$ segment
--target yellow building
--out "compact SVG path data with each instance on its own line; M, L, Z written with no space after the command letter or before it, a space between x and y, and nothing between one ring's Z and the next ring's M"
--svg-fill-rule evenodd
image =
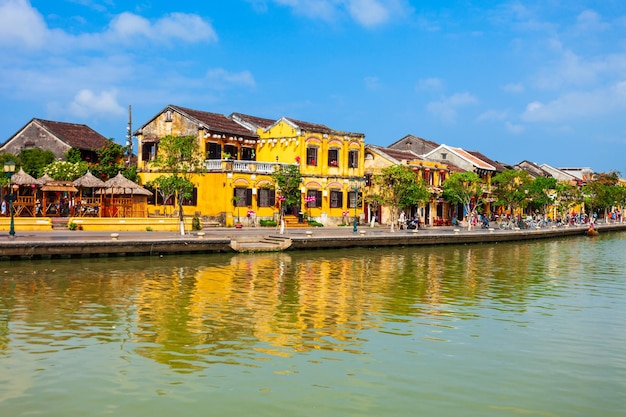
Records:
M410 217L418 216L421 222L427 225L443 225L451 223L452 213L450 205L441 199L441 186L449 174L451 169L456 169L441 162L430 161L426 160L409 150L402 150L371 145L367 145L365 159L366 176L370 177L378 174L385 168L398 164L410 166L418 178L422 178L431 193L430 201L412 208L410 213L405 213ZM368 213L368 217L375 214L381 224L389 224L392 217L388 207L378 208L377 213Z
M364 134L336 131L323 125L283 118L276 120L266 119L235 113L228 116L169 105L134 133L138 141L138 170L144 184L166 173L156 171L149 163L157 156L159 139L166 136L192 136L197 138L200 151L205 155L205 172L192 178L196 187L193 198L183 204L184 213L189 216L196 215L216 224L230 226L239 220L244 226L260 219L276 219L278 214L275 185L271 174L282 164L298 164L303 180L301 188L302 201L299 207L289 207L289 214L301 219L304 214L326 225L339 224L346 210L355 211L360 218L362 211L362 198L354 198L361 195L363 172ZM171 198L165 205L155 189L155 199L150 201L149 210L151 215L171 214L175 207Z

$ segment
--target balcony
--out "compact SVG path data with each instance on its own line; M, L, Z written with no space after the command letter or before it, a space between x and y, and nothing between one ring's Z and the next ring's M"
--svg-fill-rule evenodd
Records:
M205 169L209 172L234 172L247 173L272 174L276 168L282 165L289 165L285 164L270 162L265 162L242 160L220 159L222 160L205 160L204 165Z

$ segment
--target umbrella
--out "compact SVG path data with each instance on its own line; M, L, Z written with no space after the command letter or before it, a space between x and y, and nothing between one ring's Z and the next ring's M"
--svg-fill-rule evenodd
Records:
M116 176L108 180L103 184L103 188L106 188L109 193L114 194L132 194L134 190L142 188L141 186L126 178L119 172Z
M47 174L44 174L43 176L37 179L37 180L40 185L44 185L53 181L55 180Z
M80 177L73 182L74 186L78 187L93 188L100 188L104 187L104 182L96 177L88 170L84 175Z
M110 179L105 182L103 188L97 192L101 194L110 194L110 201L113 202L113 195L143 195L150 196L152 193L134 182L126 178L119 172L116 176ZM126 211L129 207L123 207L122 210Z
M19 186L26 185L39 185L39 184L38 180L33 177L25 172L24 172L23 168L20 168L19 172L16 173L11 176L11 183L14 184L21 185Z

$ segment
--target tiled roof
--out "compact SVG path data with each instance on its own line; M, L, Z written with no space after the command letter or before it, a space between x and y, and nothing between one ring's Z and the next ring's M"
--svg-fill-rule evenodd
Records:
M194 119L205 126L208 130L224 133L252 137L259 137L255 133L243 127L226 116L220 114L212 113L176 106L170 105L169 107L192 119Z
M276 120L264 118L238 113L232 113L230 117L235 117L255 126L259 127L263 129L267 129L276 122Z
M452 147L448 147L460 156L471 162L474 166L480 169L490 170L491 171L496 170L496 168L480 158L471 153L460 148Z
M394 148L408 142L410 143L410 148L416 148L420 147L423 148L428 147L433 149L438 148L439 144L430 140L415 136L411 134L409 134L388 146Z
M107 139L97 132L86 125L52 121L40 119L33 119L34 122L38 123L58 138L70 146L76 148L86 150L93 150L101 148L106 143Z
M250 124L261 128L265 130L277 123L282 119L293 125L303 131L308 132L327 134L352 135L356 133L350 132L338 131L330 128L326 125L308 122L286 117L282 117L281 119L270 119L238 113L234 113L230 116L233 117L238 118ZM357 135L361 135L359 132Z
M469 153L482 160L482 161L486 162L491 165L495 168L497 172L502 172L507 169L506 168L505 166L499 163L488 158L484 155L481 153L477 151L466 151Z
M302 130L308 132L325 133L329 134L334 132L333 129L321 124L317 124L298 120L289 118L284 118L297 126Z
M366 146L371 149L375 150L390 157L397 161L405 161L424 160L420 156L415 153L411 151L402 150L394 149L386 147L381 147L373 145Z

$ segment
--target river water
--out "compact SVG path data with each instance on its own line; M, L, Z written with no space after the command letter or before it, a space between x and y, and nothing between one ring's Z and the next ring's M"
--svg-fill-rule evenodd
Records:
M343 250L242 255L207 255L9 262L0 263L0 416L152 416L399 416L549 416L626 416L626 233L607 233L595 238L582 237L510 244Z

